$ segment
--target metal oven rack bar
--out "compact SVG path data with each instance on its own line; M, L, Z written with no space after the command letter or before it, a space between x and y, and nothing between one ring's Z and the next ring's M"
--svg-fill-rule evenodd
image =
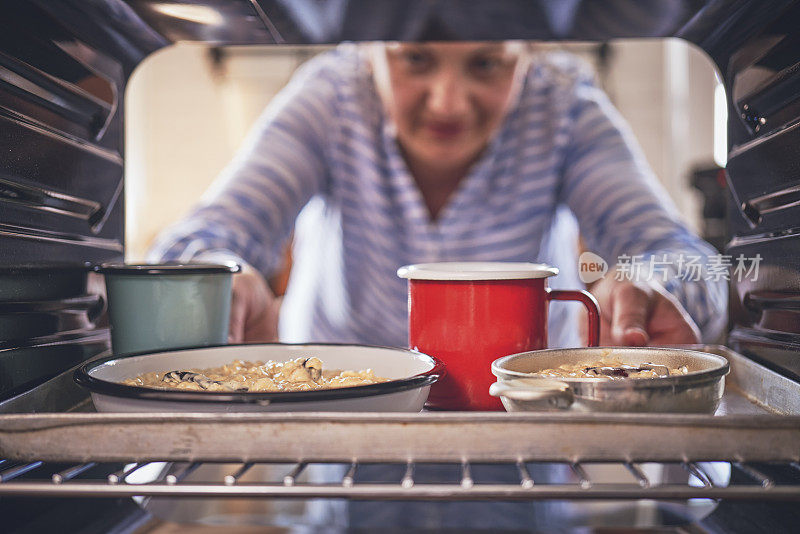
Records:
M196 462L173 465L171 469L166 469L162 463L148 462L133 463L103 478L88 478L79 476L94 466L92 462L74 465L53 473L40 461L9 466L1 472L0 495L51 497L122 497L143 496L162 497L267 498L339 498L381 500L501 500L506 501L556 499L584 500L599 499L685 499L694 498L775 501L800 501L800 468L798 464L769 464L769 468L788 468L794 472L795 483L779 483L756 467L740 462L731 463L731 467L748 476L745 483L717 485L701 463L689 462L680 464L690 476L686 484L654 484L636 463L628 462L607 465L625 466L632 474L628 482L596 483L580 462L568 464L577 476L574 483L563 484L538 483L527 474L526 463L520 461L508 466L516 466L520 474L518 484L478 483L471 477L469 461L460 462L461 476L446 484L419 484L414 479L415 462L406 462L406 475L396 481L385 483L355 483L353 474L361 465L356 461L351 463L345 475L337 481L325 483L297 483L296 476L308 463L302 462L289 467L286 476L272 480L240 481L239 477L255 465L249 461L232 467L232 473L215 479L204 478L187 481L186 477L207 464ZM159 473L154 480L143 483L127 481L129 475L148 468L154 465Z

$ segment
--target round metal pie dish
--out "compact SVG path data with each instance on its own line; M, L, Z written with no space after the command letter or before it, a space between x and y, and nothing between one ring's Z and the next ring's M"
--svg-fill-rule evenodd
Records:
M430 356L406 349L342 344L283 344L275 343L213 346L106 357L87 363L76 370L74 376L76 382L90 390L96 409L102 412L252 412L297 411L370 411L417 412L424 406L430 387L443 372L442 364ZM146 373L216 367L236 360L284 362L302 357L318 357L323 363L324 369L358 370L371 368L378 377L390 378L388 382L343 388L279 392L221 392L160 389L124 385L121 381Z
M585 348L540 350L506 356L493 361L491 371L499 380L491 386L490 394L500 397L507 411L572 410L586 412L652 412L675 413L713 413L719 405L724 389L724 377L729 371L729 365L725 357L693 350L666 348L593 347ZM605 357L612 357L627 365L636 366L647 363L675 368L687 366L689 373L655 378L559 378L536 376L537 372L567 364L578 365L600 361Z

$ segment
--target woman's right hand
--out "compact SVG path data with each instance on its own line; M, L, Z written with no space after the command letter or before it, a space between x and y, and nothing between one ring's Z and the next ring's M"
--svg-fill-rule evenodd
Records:
M232 297L229 330L229 343L258 342L273 342L278 340L278 320L281 298L276 297L269 287L263 276L250 266L245 266L240 273L234 274L232 285Z

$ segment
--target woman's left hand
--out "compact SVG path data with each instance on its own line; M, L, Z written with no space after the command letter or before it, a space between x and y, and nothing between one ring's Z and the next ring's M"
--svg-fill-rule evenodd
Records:
M692 344L700 342L700 332L698 326L676 298L656 282L636 282L625 280L616 280L612 273L597 282L589 291L597 298L601 312L601 326L600 345L605 346L617 345L626 346L655 346L673 344Z

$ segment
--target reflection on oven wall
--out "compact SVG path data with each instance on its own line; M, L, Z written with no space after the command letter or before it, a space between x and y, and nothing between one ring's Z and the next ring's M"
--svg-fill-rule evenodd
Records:
M288 80L294 70L306 59L326 47L278 47L260 46L215 48L200 44L177 44L160 51L142 62L131 78L126 95L126 259L141 260L159 230L187 213L228 161L263 108ZM594 43L539 44L542 49L563 48L582 57L594 68L599 82L628 121L649 162L691 227L704 235L703 196L690 185L693 168L714 166L715 133L725 130L725 116L714 116L714 97L718 83L715 68L705 53L687 42L675 39L643 40L618 40L605 47Z

